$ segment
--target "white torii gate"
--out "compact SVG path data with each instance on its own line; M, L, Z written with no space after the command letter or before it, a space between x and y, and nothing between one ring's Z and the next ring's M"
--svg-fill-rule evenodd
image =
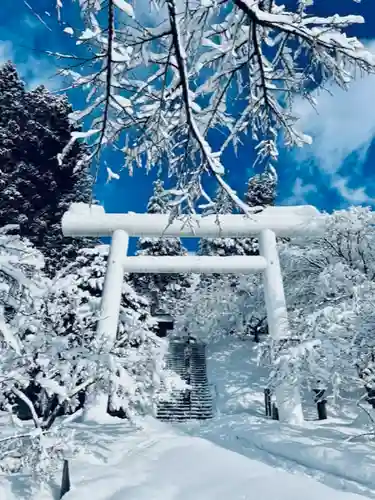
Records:
M91 206L81 203L74 203L64 215L62 221L62 230L64 235L70 237L99 237L108 236L112 237L102 297L100 316L97 329L98 336L104 336L114 343L117 334L123 278L125 272L144 273L176 273L191 272L209 274L215 273L228 274L246 274L263 271L265 300L269 332L276 341L289 337L289 325L285 297L276 241L276 236L290 236L304 231L306 224L320 215L316 208L308 205L291 207L283 206L266 208L261 212L252 216L232 215L191 216L187 221L175 220L171 223L167 214L107 214L101 206ZM260 256L177 256L173 257L155 256L127 256L129 237L169 237L242 238L252 236L258 236ZM275 389L280 420L298 424L303 420L302 407L298 387L285 383Z

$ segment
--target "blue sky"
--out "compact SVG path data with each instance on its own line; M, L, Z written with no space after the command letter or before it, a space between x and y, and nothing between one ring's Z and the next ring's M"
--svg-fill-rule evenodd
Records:
M332 87L332 95L324 94L318 97L317 113L304 102L297 103L296 110L300 116L305 131L314 137L313 144L302 149L289 151L282 149L277 167L279 175L279 203L286 204L310 203L328 211L354 204L375 204L375 76L368 76L357 81L347 93ZM63 27L56 22L55 0L13 0L2 2L0 9L0 62L10 59L15 62L22 76L31 87L43 83L53 90L57 90L62 81L53 76L56 70L56 62L45 54L43 50L67 51L75 49L70 37L62 31ZM109 212L144 211L152 189L152 181L156 173L148 175L143 171L136 171L132 178L123 170L120 180L105 184L103 173L97 188L97 197ZM373 0L362 0L361 4L350 0L315 0L315 8L319 14L331 14L335 12L342 14L354 13L363 15L367 20L366 24L351 29L351 34L359 37L375 50L375 5ZM239 193L244 191L247 177L252 174L253 151L250 145L242 151L239 160L228 156L226 168L231 171L230 182ZM64 0L63 22L76 25L75 8L69 6L73 0ZM121 158L111 153L106 158L110 167L116 171L121 166ZM80 96L74 95L72 99L73 106L80 106ZM243 168L237 168L240 162Z

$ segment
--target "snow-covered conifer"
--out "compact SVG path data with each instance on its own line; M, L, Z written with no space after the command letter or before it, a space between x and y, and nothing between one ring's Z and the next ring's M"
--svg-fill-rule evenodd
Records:
M186 274L135 274L131 276L131 280L136 290L139 294L148 298L154 308L161 309L165 312L172 314L176 307L178 302L185 296L192 284L192 277ZM187 255L187 251L179 238L171 238L162 237L158 238L139 238L138 245L137 255L148 256L180 256ZM169 204L170 200L170 195L164 188L163 182L157 179L154 183L154 190L147 207L147 212L153 214L169 214L171 209Z
M253 207L265 207L274 205L277 194L277 175L273 167L269 166L265 171L258 174L256 174L249 179L244 199L248 206ZM259 255L259 250L258 242L257 238L243 238L241 242L243 249L244 255Z
M199 255L214 256L214 255L221 256L245 255L241 241L241 240L234 238L201 238L199 244L199 249L198 251ZM216 214L219 216L225 214L236 213L236 206L223 188L219 187L216 193L213 204L203 211L203 215L209 215Z
M249 179L244 199L248 205L254 207L267 206L271 206L275 204L277 193L277 176L275 170L270 167L260 174L256 174Z
M89 246L93 241L64 238L61 231L61 217L72 202L82 201L86 202L90 201L92 182L85 168L80 165L85 153L84 147L77 142L64 157L64 161L60 164L58 156L69 141L71 133L75 130L69 122L68 116L71 109L66 97L53 94L44 87L39 87L34 90L27 90L18 75L15 67L10 63L6 63L0 69L0 225L11 224L20 224L20 235L26 237L45 255L46 269L51 276L56 268L61 268L75 257L77 249L82 245Z

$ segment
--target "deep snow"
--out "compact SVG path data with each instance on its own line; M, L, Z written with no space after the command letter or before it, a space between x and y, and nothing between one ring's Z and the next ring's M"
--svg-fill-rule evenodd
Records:
M349 399L335 402L330 399L328 403L329 420L317 422L316 410L309 392L304 393L304 409L306 421L302 427L284 425L264 417L264 389L267 377L267 371L257 364L256 346L251 342L228 339L208 345L208 371L209 381L215 386L217 413L215 419L210 421L179 424L178 427L191 435L203 437L223 447L289 472L308 475L329 486L375 498L375 442L371 434L372 428L366 414L355 405L360 393L348 395ZM361 436L370 430L370 440Z
M63 500L80 500L86 496L93 500L249 500L257 498L264 500L322 500L351 500L375 497L375 445L361 437L362 430L352 420L358 410L353 403L344 407L330 405L330 419L325 422L314 421L314 407L306 402L308 420L303 427L289 426L265 419L263 415L263 390L267 373L256 365L254 343L229 340L209 345L208 373L217 393L217 414L212 421L168 425L149 418L140 420L137 429L117 419L95 424L71 422L76 431L76 437L82 445L79 455L70 461L72 489ZM50 500L58 498L61 470L49 490L40 493L30 492L28 478L22 475L0 477L0 498L8 500Z
M205 439L188 436L166 424L147 419L142 422L143 430L133 431L124 422L102 425L76 424L78 435L87 445L87 450L83 450L70 464L73 489L64 496L64 500L80 500L87 498L95 500L247 500L258 498L265 500L314 500L328 499L333 500L359 500L364 497L335 490L328 487L300 474L294 475L218 446ZM56 485L53 497L51 493L29 494L23 489L21 479L15 476L12 482L3 480L0 498L10 500L29 498L40 500L50 500L57 497L58 489Z

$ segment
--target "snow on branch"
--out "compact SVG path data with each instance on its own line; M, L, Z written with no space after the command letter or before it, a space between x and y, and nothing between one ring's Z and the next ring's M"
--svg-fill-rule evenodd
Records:
M324 87L333 81L345 89L356 74L374 72L375 56L366 50L356 38L347 36L346 29L365 20L355 15L318 17L314 12L313 2L299 1L293 11L273 0L233 0L226 2L215 0L157 0L150 2L148 13L143 3L130 3L124 0L91 0L79 3L84 27L77 39L77 54L58 54L65 64L71 59L72 67L63 69L73 80L73 87L81 87L87 91L87 106L71 115L72 120L86 123L91 120L86 138L90 146L90 160L97 158L102 148L109 144L124 155L123 167L165 168L176 180L176 204L191 211L199 198L207 198L202 179L213 175L232 200L246 213L250 210L224 180L223 153L229 148L238 149L248 136L257 144L257 161L265 165L278 159L278 139L281 134L287 146L301 146L312 140L299 130L293 110L295 96L303 96L313 105L311 90Z

